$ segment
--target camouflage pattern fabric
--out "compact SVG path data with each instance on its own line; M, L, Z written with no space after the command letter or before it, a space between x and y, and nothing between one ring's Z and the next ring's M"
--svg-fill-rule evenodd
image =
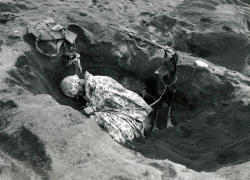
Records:
M107 131L115 140L119 142L124 143L132 141L137 138L144 137L143 133L144 131L143 122L147 117L152 110L150 106L137 94L125 88L120 84L111 78L106 76L94 76L86 72L85 75L85 89L86 97L90 105L93 109L95 113L97 123Z

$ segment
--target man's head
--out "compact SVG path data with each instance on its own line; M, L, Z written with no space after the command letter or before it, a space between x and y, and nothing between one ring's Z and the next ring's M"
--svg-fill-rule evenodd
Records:
M166 82L171 79L175 76L177 69L178 57L179 56L175 53L170 59L166 58L163 59L161 64L159 68L155 71L155 74L158 75L159 78L164 82Z
M63 79L60 85L62 91L66 96L74 98L75 96L83 91L83 84L84 84L83 80L78 77L78 75L71 75L73 76L68 76Z

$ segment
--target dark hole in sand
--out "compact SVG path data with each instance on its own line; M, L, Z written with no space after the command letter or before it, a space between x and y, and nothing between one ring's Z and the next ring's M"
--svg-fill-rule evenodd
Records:
M239 125L232 123L233 119L237 118L237 113L235 113L235 107L229 104L231 103L223 104L230 96L231 91L233 87L226 83L220 86L220 91L216 91L216 86L213 84L202 89L195 89L194 83L201 83L198 77L203 76L209 81L209 75L198 72L198 76L194 76L193 80L180 78L181 80L175 103L173 109L173 120L176 127L169 129L164 129L157 133L153 133L143 142L136 142L128 147L140 153L146 157L154 159L168 159L198 171L212 171L223 166L244 162L250 159L249 149L250 145L249 141L235 146L230 149L224 150L223 147L244 136L249 130L250 125L245 117L242 121L239 128L242 128L239 134L235 129ZM59 84L63 77L74 73L74 67L66 67L63 59L50 59L38 53L34 48L34 38L30 36L25 36L24 40L31 45L31 51L18 58L16 65L17 68L9 72L10 76L9 82L22 86L34 94L38 94L42 93L49 94L61 104L71 106L79 111L84 102L65 97L60 91ZM97 62L86 54L81 53L81 62L84 69L89 71L94 74L113 76L119 81L122 77L136 77L134 74L123 69L117 64ZM191 77L192 69L188 68L184 68L179 72ZM149 79L146 83L151 91L154 92L154 81ZM165 120L166 114L163 109L159 125ZM225 124L225 121L230 122Z

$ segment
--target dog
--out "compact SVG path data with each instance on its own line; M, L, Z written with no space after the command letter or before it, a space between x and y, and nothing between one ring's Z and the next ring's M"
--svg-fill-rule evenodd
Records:
M155 119L153 123L153 129L156 130L158 129L157 125L159 110L162 108L166 107L167 111L167 117L165 121L164 119L164 127L168 128L173 127L172 118L171 120L172 114L172 110L173 104L175 97L176 92L178 87L177 82L177 71L178 55L175 51L175 54L170 58L169 58L165 56L162 60L160 67L153 73L158 76L157 77L157 87L156 85L158 97L161 97L160 101L156 104L155 109Z

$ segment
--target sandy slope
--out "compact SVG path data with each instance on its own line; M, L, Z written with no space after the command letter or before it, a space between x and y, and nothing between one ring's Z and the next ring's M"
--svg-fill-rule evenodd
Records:
M50 1L17 1L5 0L0 2L0 81L0 166L1 170L0 179L246 179L249 175L249 140L243 144L229 149L223 150L225 146L236 140L247 136L250 128L249 123L250 81L248 77L210 63L210 75L205 70L197 70L192 79L192 63L196 58L185 53L183 51L202 57L216 64L248 75L249 47L249 2L236 0L232 1L211 0L204 2L199 0L135 1L74 1L70 0ZM63 76L73 73L72 69L64 67L61 62L54 59L49 59L36 52L33 46L34 39L24 35L27 22L35 20L42 16L50 16L64 25L71 23L78 23L90 31L89 36L85 37L80 34L78 44L82 57L82 65L92 73L109 75L121 82L126 82L125 78L131 78L147 85L147 81L158 64L163 53L159 50L147 49L140 51L136 48L134 42L116 34L102 25L106 23L114 23L129 27L146 37L154 39L163 44L170 44L180 51L180 64L184 66L179 69L180 87L174 115L175 121L178 125L173 129L155 134L143 144L135 144L134 150L130 150L116 143L104 132L97 126L93 119L88 119L78 111L81 103L68 99L61 95L58 85ZM203 157L190 157L182 155L171 148L169 143L186 154L192 154L214 152L208 156ZM10 18L5 22L5 14L9 13L15 14L17 18ZM196 170L214 171L212 172L197 172L187 168L183 165ZM127 86L133 90L128 80Z

